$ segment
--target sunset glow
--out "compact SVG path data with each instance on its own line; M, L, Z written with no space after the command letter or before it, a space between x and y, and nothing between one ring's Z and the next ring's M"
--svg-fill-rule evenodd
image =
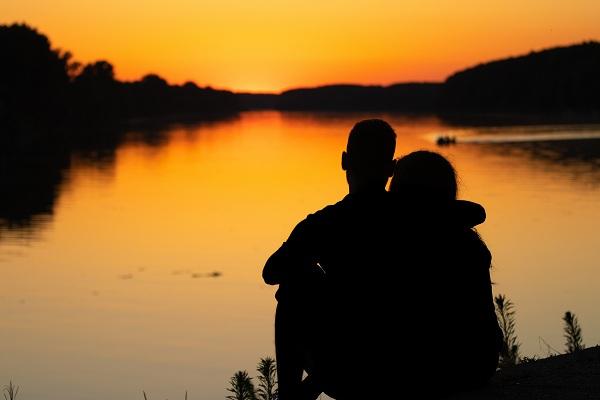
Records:
M1 23L26 22L50 37L54 47L72 51L76 59L83 62L105 59L114 64L119 79L137 79L149 72L160 74L173 84L192 80L199 84L242 91L279 91L287 88L335 83L384 84L407 81L440 81L455 71L480 62L553 46L600 39L600 3L596 0L575 0L568 2L537 0L476 1L472 0L410 0L399 2L391 0L307 2L296 0L281 2L272 0L250 1L233 0L213 1L172 0L168 2L153 0L141 1L127 0L8 0L0 3Z

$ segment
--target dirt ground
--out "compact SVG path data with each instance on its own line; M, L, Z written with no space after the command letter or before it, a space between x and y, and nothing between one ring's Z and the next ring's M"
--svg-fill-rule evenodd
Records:
M579 352L575 354L561 355L517 365L515 367L498 372L487 387L479 390L449 397L448 400L497 399L524 400L572 400L589 399L600 400L600 345Z

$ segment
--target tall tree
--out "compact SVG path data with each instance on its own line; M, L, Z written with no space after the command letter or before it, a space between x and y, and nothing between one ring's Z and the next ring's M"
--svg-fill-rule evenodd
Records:
M573 353L581 350L585 348L585 346L583 343L582 331L577 318L575 314L567 311L563 317L564 325L564 329L565 333L567 353Z
M69 67L70 54L53 49L48 38L33 28L25 24L12 24L10 25L0 25L0 90L0 127L8 127L13 129L0 129L0 143L7 141L10 145L17 137L8 137L3 135L15 134L17 130L33 130L38 126L48 126L62 116L66 107L66 101L69 79L68 71ZM30 137L21 137L17 138L29 141Z
M257 370L259 374L257 378L259 382L257 393L259 400L274 400L277 395L276 365L275 360L269 357L261 358L261 359L258 365Z
M256 400L256 397L254 385L252 382L252 377L251 379L246 371L237 371L230 380L230 387L226 389L233 394L226 396L227 399L232 400Z

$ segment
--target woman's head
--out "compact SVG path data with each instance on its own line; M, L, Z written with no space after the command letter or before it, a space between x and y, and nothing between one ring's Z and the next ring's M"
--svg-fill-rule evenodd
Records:
M452 165L448 160L438 153L423 150L411 153L399 159L396 164L393 177L390 186L390 191L411 194L421 197L426 196L441 200L452 200L456 199L457 193L457 178L456 173Z

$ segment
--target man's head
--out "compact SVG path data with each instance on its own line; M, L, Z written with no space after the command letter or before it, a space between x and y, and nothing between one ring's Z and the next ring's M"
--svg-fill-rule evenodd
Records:
M345 170L351 193L364 190L377 190L384 189L388 179L393 175L394 165L393 155L395 151L396 135L392 127L385 121L378 119L370 119L357 122L350 132L346 151L342 155L342 169Z

